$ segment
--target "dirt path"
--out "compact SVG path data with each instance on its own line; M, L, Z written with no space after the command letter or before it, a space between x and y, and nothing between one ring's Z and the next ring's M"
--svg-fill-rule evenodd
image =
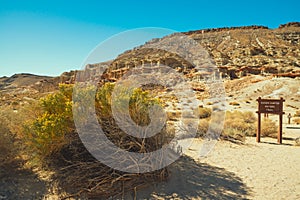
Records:
M199 152L193 150L197 149L201 143L201 141L195 141L191 149L187 154L202 163L206 163L210 165L223 168L233 173L242 180L243 183L253 191L248 198L253 199L300 199L300 147L293 146L295 138L300 136L300 129L284 129L285 134L283 138L283 145L276 145L276 139L268 138L262 138L262 143L257 144L254 138L247 138L246 145L238 145L227 142L218 142L214 149L206 158L198 159Z
M206 158L199 158L200 150L203 143L201 140L195 140L189 150L184 154L188 155L179 160L171 166L171 170L172 176L168 182L156 184L151 188L137 194L138 199L144 198L149 199L226 199L300 199L300 147L293 146L295 138L300 136L300 129L285 129L286 134L284 136L282 145L276 145L277 140L270 138L262 138L262 143L256 143L254 138L247 138L246 145L239 145L224 141L218 142L212 152ZM181 143L189 142L187 140L182 140Z

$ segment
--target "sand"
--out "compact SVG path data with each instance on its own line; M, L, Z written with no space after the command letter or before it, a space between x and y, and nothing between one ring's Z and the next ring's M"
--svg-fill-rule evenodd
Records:
M262 143L256 143L255 138L251 137L247 138L244 145L236 144L231 142L221 141L217 142L215 147L205 158L199 158L200 151L203 141L199 139L194 139L192 145L182 158L170 166L171 172L171 176L168 182L156 184L152 188L141 191L137 193L137 199L300 199L300 146L294 146L294 139L300 136L300 129L288 129L284 127L285 134L283 138L283 144L278 145L276 139L268 138L262 138ZM187 143L189 139L180 141L181 144Z

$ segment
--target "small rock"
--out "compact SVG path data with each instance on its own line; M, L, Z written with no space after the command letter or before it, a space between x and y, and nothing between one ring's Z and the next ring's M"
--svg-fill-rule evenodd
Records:
M0 200L8 199L7 198L7 196L5 195L0 194Z

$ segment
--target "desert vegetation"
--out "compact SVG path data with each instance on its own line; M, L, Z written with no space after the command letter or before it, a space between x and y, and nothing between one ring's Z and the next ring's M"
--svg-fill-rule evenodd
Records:
M127 199L122 195L130 190L134 192L149 183L167 179L170 167L148 173L137 174L121 172L98 162L83 144L74 121L88 125L93 132L100 128L91 123L88 114L91 109L95 110L96 122L103 130L104 136L121 149L131 152L140 153L153 152L169 142L175 132L184 134L190 130L188 126L182 126L180 119L182 114L197 113L197 119L190 115L186 121L189 126L199 118L196 148L187 150L198 150L209 128L212 133L219 133L223 113L218 107L221 102L209 98L208 86L201 81L223 79L230 111L225 112L225 120L220 139L231 141L217 144L224 147L215 150L219 152L212 155L212 166L216 164L225 169L238 175L241 180L254 190L250 198L263 199L268 195L272 198L295 199L299 196L294 186L299 185L299 181L291 176L298 173L295 164L300 162L297 156L299 148L288 145L277 146L273 144L274 139L265 139L270 142L247 146L238 144L255 144L255 138L245 138L255 136L257 127L256 106L258 97L276 98L285 97L284 112L292 114L292 122L300 125L299 99L300 95L299 84L300 71L299 30L300 22L281 25L278 29L256 26L200 30L183 33L196 40L207 51L217 67L219 71L199 70L198 66L206 63L187 62L173 52L185 50L189 45L184 41L175 41L181 48L171 45L169 52L150 47L156 46L167 47L174 35L152 40L139 47L126 51L113 60L103 63L88 64L85 75L91 75L91 80L100 78L98 87L85 85L74 91L73 87L80 71L64 72L61 76L55 77L40 76L24 73L6 77L0 77L0 199L39 199L46 193L39 187L29 190L25 185L32 185L30 180L23 182L28 176L17 175L30 172L31 179L40 180L36 175L43 172L52 177L47 180L47 191L58 189L59 199L71 197L82 199ZM114 93L119 79L131 70L142 64L146 67L142 74L148 74L148 66L166 65L183 74L191 84L197 98L203 102L203 106L196 109L192 108L193 101L188 99L180 109L175 105L181 101L172 95L172 90L158 85L144 85L139 89L128 89L125 84ZM221 179L224 169L211 170L211 166L205 166L209 161L197 162L193 161L191 174L202 179L196 179L192 187L180 178L180 190L195 193L205 199L223 198L219 194L232 196L222 196L226 199L235 199L234 193L242 193L237 182L231 182L232 175ZM164 116L156 115L163 106L166 110L167 121L159 133L149 138L141 138L128 135L117 122L127 116L137 125L145 127L154 121L159 124ZM261 132L263 137L277 137L278 127L276 123L266 116L262 118ZM300 146L300 140L297 134L298 125L283 126L286 135L283 139L285 144ZM175 79L172 74L164 80L171 87ZM132 162L120 156L110 155L121 162ZM189 57L197 56L199 48L191 49ZM101 76L96 75L99 67L108 67ZM184 175L189 167L185 160L181 171ZM172 194L168 196L164 190L165 199L177 198ZM177 199L191 199L190 193ZM33 193L27 198L22 197L24 192ZM125 128L131 125L129 121L123 120ZM21 195L14 198L10 194L15 192ZM145 165L151 166L151 161L145 159ZM158 95L161 99L153 98L151 92ZM92 103L84 99L92 99L97 101ZM118 110L114 114L112 105ZM222 44L225 37L227 45ZM74 94L80 98L74 100ZM264 187L271 183L273 187ZM14 189L5 189L12 185ZM220 193L216 193L219 184ZM113 95L117 96L113 103ZM185 140L185 136L177 140ZM151 113L157 117L151 118ZM286 162L280 162L283 157ZM261 174L261 168L266 172ZM34 190L41 194L34 194ZM157 76L163 74L162 70ZM196 161L198 157L192 156ZM295 193L292 197L287 195Z
M239 106L241 104L237 103L239 102L233 101L228 104L234 106Z
M295 122L293 123L300 124L300 118L295 118L293 121Z
M61 84L58 91L53 92L36 101L31 102L25 106L15 105L20 107L17 111L12 109L1 112L0 118L1 144L1 150L4 156L0 159L7 161L21 155L33 166L52 171L54 183L63 191L75 196L86 197L92 197L99 196L103 197L120 196L126 191L134 190L149 183L166 179L169 173L167 168L150 173L140 174L133 174L117 171L97 161L86 149L82 143L76 130L73 119L73 109L78 107L78 101L73 100L73 84ZM115 83L107 83L97 89L93 86L83 87L75 93L80 97L88 97L96 99L95 108L97 119L107 138L119 147L131 152L145 153L157 150L170 141L174 133L167 131L165 126L155 137L143 139L134 137L127 134L118 126L112 112L112 93L115 88ZM154 106L161 107L164 103L159 99L153 98L148 91L141 89L135 89L130 92L125 88L118 88L117 99L114 103L119 106L117 117L124 116L128 105L130 118L138 125L145 126L151 122L149 115L149 109ZM221 134L221 139L237 142L243 142L247 136L256 136L257 120L254 112L226 111L224 127ZM206 107L199 107L198 114L200 121L197 134L198 137L204 137L209 127L213 128L220 125L211 123L212 113L219 111ZM278 128L275 122L267 118L262 119L262 136L274 137L277 133ZM80 101L81 105L89 102ZM78 120L86 121L86 117Z
M293 123L294 122L296 124L300 124L300 110L297 110L294 115Z
M210 108L204 107L199 107L199 111L198 114L199 112L199 117L200 119L209 118L211 116L212 110Z
M38 106L36 102L32 102L29 104L24 106L21 110L17 111L8 107L0 110L0 145L1 151L0 155L1 159L0 165L5 165L15 161L17 159L19 159L24 156L24 151L26 147L23 143L25 138L24 129L24 124L29 121L35 118L39 112Z
M225 116L224 127L221 136L224 139L231 140L244 141L247 136L252 137L256 135L257 127L257 118L253 112L247 111L243 112L239 111L227 111ZM277 135L278 127L275 122L267 118L262 118L261 137L276 137ZM201 137L205 134L210 126L214 126L214 124L209 125L211 120L210 116L204 117L200 121L198 128L198 136ZM201 108L204 110L208 110ZM210 113L212 112L207 112Z
M151 173L139 174L125 173L110 168L96 160L85 148L75 130L72 107L79 106L72 101L73 86L69 85L61 84L58 91L48 95L41 99L34 105L25 107L19 111L19 116L24 121L9 125L7 120L1 120L0 126L1 130L1 147L7 152L11 152L14 143L10 137L11 130L15 130L17 137L23 142L22 153L28 157L28 161L31 165L53 171L54 175L53 178L60 188L76 196L88 195L93 195L105 197L109 197L113 195L122 195L124 191L133 190L146 184L159 180L164 180L168 175L167 169L158 170ZM98 122L102 127L106 136L119 147L128 151L145 153L155 150L159 148L170 139L169 135L165 132L165 128L158 134L150 138L137 138L126 134L118 127L112 115L111 104L111 96L114 88L114 84L107 83L96 91L96 101L95 108L97 115ZM149 114L149 108L155 105L160 106L160 100L150 97L149 93L140 89L135 89L130 97L128 92L124 87L122 91L118 93L118 105L124 110L129 101L129 112L133 121L142 126L147 125L150 121ZM88 87L77 91L77 95L84 97L91 94L92 87ZM30 117L26 117L20 113L31 113ZM126 162L121 157L119 162ZM118 113L119 117L124 113Z
M2 159L7 161L21 155L33 166L52 171L54 182L64 191L76 196L94 196L109 197L113 195L122 195L124 191L133 190L146 184L159 180L165 180L168 176L167 168L144 174L133 174L117 171L99 162L90 154L82 143L75 128L74 122L73 109L79 106L79 102L73 100L73 85L60 84L58 91L49 94L39 100L24 106L16 112L13 110L1 112L0 121ZM116 84L108 83L97 89L93 86L85 87L75 91L79 98L90 97L96 99L95 108L97 119L107 138L119 147L131 152L147 153L159 149L173 138L173 133L167 132L165 127L156 135L147 139L133 137L125 133L116 122L112 112L112 94ZM135 123L141 126L147 126L151 121L149 114L152 106L162 107L161 100L151 97L150 93L142 89L135 89L130 92L125 88L118 88L116 101L114 102L118 107L117 118L125 115L128 107L130 117ZM223 130L221 134L222 139L233 141L244 141L246 136L255 136L257 119L254 113L237 111L231 112L227 111ZM204 137L209 127L213 129L218 124L211 124L212 112L217 112L207 107L199 107L198 114L200 121L197 136ZM269 119L263 119L262 124L262 136L276 136L277 128L275 123ZM89 102L81 101L81 106ZM82 121L88 120L86 118L78 119Z
M300 117L300 110L297 110L294 115L294 117Z
M65 85L60 85L59 91L53 94L48 95L40 100L38 109L41 111L33 119L24 123L24 137L25 143L31 153L29 154L41 160L49 156L54 155L61 150L64 145L68 143L67 139L67 135L74 132L74 126L72 116L72 87Z
M300 137L299 137L295 139L295 146L300 146Z
M0 114L0 153L1 151L0 158L0 167L1 167L6 164L7 164L13 160L16 155L16 148L14 142L15 139L13 135L10 131L9 127L9 123L6 116L8 115L2 112Z

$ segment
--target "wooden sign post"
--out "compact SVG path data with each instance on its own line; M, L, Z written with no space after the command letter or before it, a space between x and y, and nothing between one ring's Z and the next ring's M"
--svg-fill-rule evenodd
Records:
M278 114L279 116L279 127L277 141L280 145L282 142L282 121L284 112L283 111L283 102L286 101L282 98L278 99L263 99L260 97L257 99L258 103L258 112L257 110L258 116L258 127L256 137L256 141L259 142L260 142L261 130L261 114L264 113L269 114L267 113L274 114Z

